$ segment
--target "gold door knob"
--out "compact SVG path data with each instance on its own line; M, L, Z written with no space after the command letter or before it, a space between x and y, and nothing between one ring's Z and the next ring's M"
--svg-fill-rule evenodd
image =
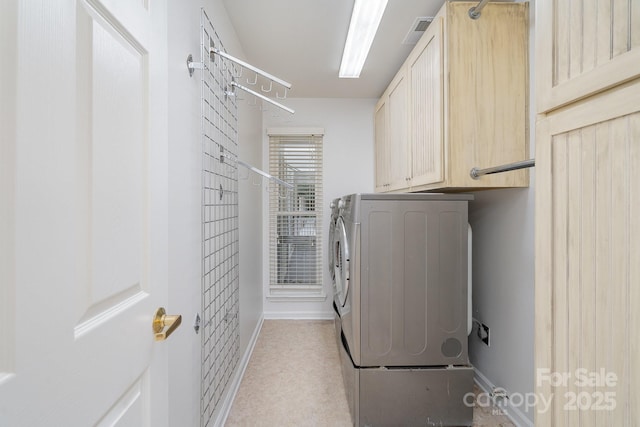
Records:
M166 340L170 335L181 323L181 315L167 315L165 310L163 307L159 307L156 312L153 321L153 325L152 325L156 341Z

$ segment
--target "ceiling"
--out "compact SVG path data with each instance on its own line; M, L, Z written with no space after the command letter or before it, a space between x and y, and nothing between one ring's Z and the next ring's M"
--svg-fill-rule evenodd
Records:
M223 0L232 24L246 56L245 61L293 84L288 96L298 98L376 98L380 96L414 46L402 44L417 17L434 16L445 0L389 0L377 33L359 79L338 79L338 73L354 0Z

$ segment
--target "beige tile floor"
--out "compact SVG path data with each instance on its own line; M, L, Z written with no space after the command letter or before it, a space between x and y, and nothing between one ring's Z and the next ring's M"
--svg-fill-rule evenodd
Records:
M341 375L339 355L337 349L332 321L292 320L265 320L226 423L227 427L237 426L266 427L304 426L331 427L352 426ZM505 427L514 425L504 416L492 414L491 408L474 408L474 427Z

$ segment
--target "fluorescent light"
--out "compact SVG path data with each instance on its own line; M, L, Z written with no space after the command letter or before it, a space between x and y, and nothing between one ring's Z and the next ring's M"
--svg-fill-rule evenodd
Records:
M383 14L387 4L387 0L355 0L349 28L339 73L339 78L358 78L368 54Z

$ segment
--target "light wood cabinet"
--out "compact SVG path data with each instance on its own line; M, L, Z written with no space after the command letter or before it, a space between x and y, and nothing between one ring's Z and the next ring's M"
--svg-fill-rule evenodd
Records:
M377 105L375 118L376 148L376 191L381 192L397 190L406 187L409 174L408 153L409 148L408 139L408 127L404 125L408 118L408 98L406 73L399 73L390 84L385 96Z
M408 110L407 105L407 82L406 75L404 73L397 75L392 83L387 101L387 107L389 116L388 123L388 141L390 145L388 154L390 158L390 190L404 187L409 173L407 160L408 156L408 131L407 127L401 124L406 123Z
M426 36L411 53L407 61L407 72L410 80L409 107L410 114L409 121L411 147L409 184L414 187L418 187L444 181L444 152L443 111L444 107L443 96L443 72L442 19L438 19L432 22L430 30Z
M375 192L385 192L390 184L390 161L389 152L390 144L386 141L388 140L387 131L387 104L385 100L376 104L374 120L375 126L374 130L375 138L375 144L374 148L375 156Z
M451 190L529 186L528 170L485 176L475 180L469 175L473 167L484 168L528 159L527 119L528 115L528 3L490 3L483 9L481 18L477 20L470 19L467 10L478 3L458 2L446 2L441 9L380 99L376 113L376 161L377 191L406 191ZM391 112L390 103L399 84L403 84L406 101L404 114ZM378 125L383 116L378 111L386 106L385 125ZM378 129L384 127L387 132L386 137L378 136ZM389 162L383 153L393 157Z
M536 31L536 66L537 111L542 113L584 98L640 76L640 31L637 26L640 21L640 4L635 0L549 0L537 2L537 20L546 26L543 32Z
M536 141L536 366L538 375L545 372L570 373L571 379L566 383L552 388L549 379L537 382L537 394L555 398L550 411L538 413L536 425L605 426L636 425L631 420L640 420L640 301L640 269L637 261L640 257L640 173L640 79L567 106L538 121ZM616 376L615 384L594 386L576 384L578 368L590 375L603 371ZM581 395L593 401L581 400L579 409L568 399ZM597 404L595 399L608 395L612 397Z
M640 172L640 5L637 1L603 0L551 0L536 3L536 85L537 89L536 162L535 337L536 395L553 400L549 408L536 414L536 425L611 426L637 425L640 415L640 284L640 182L637 177ZM615 376L615 382L592 384L579 381L577 372L587 375ZM567 381L552 385L545 373L569 376Z

